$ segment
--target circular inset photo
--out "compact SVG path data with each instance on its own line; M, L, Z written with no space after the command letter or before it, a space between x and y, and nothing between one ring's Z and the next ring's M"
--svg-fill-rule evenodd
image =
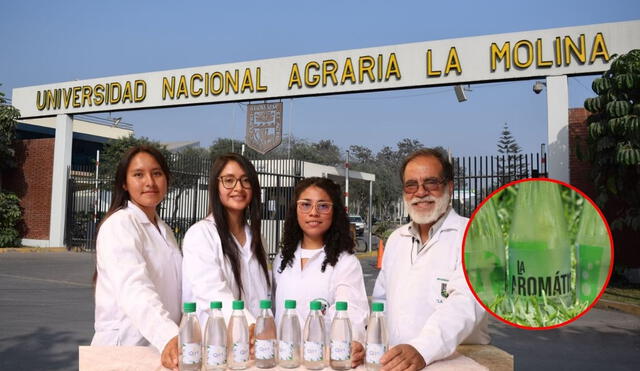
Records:
M527 179L507 184L489 195L475 211L466 230L463 245L463 265L467 281L477 299L492 315L508 324L527 329L548 329L564 325L576 319L588 311L602 295L610 276L613 265L613 242L608 225L600 210L590 198L573 186L551 179Z

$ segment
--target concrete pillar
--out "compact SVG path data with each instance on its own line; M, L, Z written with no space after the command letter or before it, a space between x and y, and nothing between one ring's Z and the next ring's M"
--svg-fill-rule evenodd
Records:
M569 153L570 149L568 140L569 136L568 121L569 112L568 89L567 75L560 76L548 76L546 79L547 95L548 125L547 129L548 133L548 155L547 162L549 177L569 183Z
M68 115L58 115L56 118L56 124L54 154L52 187L50 221L49 244L52 247L59 247L64 246L64 242L67 196L67 184L68 170L71 165L72 145L73 133L72 116Z

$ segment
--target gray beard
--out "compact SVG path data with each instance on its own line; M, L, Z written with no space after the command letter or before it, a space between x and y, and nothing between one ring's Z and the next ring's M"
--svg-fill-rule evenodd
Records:
M450 196L448 188L445 185L445 189L441 197L427 196L420 200L425 200L435 201L435 207L430 211L419 211L414 209L410 202L404 201L407 210L409 215L414 222L418 224L431 224L438 220L446 211L450 202ZM412 201L416 201L415 197Z

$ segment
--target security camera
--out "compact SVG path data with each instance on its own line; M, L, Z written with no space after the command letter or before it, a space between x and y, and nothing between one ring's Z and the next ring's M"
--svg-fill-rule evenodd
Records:
M536 81L533 86L533 90L535 94L540 94L543 90L546 85L544 82Z

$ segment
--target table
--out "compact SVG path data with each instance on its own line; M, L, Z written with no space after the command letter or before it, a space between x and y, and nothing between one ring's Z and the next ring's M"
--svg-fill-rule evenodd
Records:
M105 371L109 370L128 371L148 370L159 371L168 370L160 364L160 355L154 347L126 346L121 347L107 346L79 346L79 370L84 371ZM513 356L496 347L489 345L460 345L456 353L446 359L431 364L424 370L431 371L462 370L482 371L489 370L507 371L513 369ZM251 363L247 371L263 370L257 368ZM354 371L365 371L365 366L360 366ZM275 367L276 371L291 370ZM298 369L307 371L303 366ZM330 367L326 369L327 371L331 371Z

